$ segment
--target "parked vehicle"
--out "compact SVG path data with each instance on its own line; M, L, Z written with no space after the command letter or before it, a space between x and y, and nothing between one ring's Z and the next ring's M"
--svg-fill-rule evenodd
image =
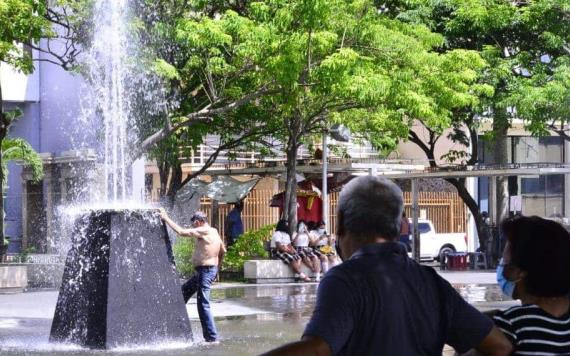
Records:
M456 252L467 252L467 235L464 233L437 233L431 221L423 219L418 219L418 229L420 233L420 258L423 260L441 260L445 254ZM410 225L412 222L410 218Z

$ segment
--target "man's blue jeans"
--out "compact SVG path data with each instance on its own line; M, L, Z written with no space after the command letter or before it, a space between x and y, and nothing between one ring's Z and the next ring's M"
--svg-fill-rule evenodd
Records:
M187 302L197 291L197 304L198 312L202 328L204 339L208 342L216 341L218 336L213 317L211 313L209 299L211 286L217 274L218 266L201 266L195 268L196 272L191 277L182 287L182 291L185 302Z

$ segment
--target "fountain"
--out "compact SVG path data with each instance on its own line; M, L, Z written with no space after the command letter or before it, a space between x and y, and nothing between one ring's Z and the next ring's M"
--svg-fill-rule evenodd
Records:
M130 78L128 57L130 56L127 23L129 10L127 0L97 0L94 4L94 30L92 46L89 52L91 81L97 113L103 118L105 143L101 158L104 164L104 195L99 201L103 203L101 208L84 208L74 211L72 244L66 259L64 273L50 335L50 341L70 343L91 348L104 349L168 341L187 342L193 340L190 325L178 279L174 270L172 251L165 227L156 209L145 208L129 201L129 130L130 104L127 88Z

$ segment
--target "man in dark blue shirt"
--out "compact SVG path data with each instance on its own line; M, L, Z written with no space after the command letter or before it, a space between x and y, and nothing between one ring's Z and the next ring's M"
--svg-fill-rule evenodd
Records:
M441 355L445 343L461 352L474 348L484 354L495 355L508 355L512 349L510 343L488 318L464 301L456 291L430 267L425 267L408 258L405 247L398 243L403 201L401 190L391 181L381 178L369 176L355 179L345 186L340 196L338 207L338 225L337 229L339 253L345 262L329 271L319 285L316 306L301 341L284 346L268 354L281 355Z
M243 202L239 201L234 206L227 216L226 218L225 231L227 246L233 245L244 232L243 222L241 217L241 213L243 209Z

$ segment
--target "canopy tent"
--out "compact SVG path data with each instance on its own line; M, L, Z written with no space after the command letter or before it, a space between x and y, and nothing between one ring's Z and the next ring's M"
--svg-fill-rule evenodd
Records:
M193 179L189 182L177 193L176 200L180 202L184 202L189 200L195 195L208 197L219 202L230 203L237 203L246 197L260 180L260 176L246 181L240 181L235 179L230 176L218 176L214 181L208 182L198 179Z
M176 195L173 208L173 215L180 224L184 226L191 226L190 219L194 212L200 208L200 199L205 196L220 202L231 203L235 203L245 198L255 186L260 179L259 177L245 181L240 181L228 176L219 176L212 182L208 182L198 179L193 179L182 187Z
M299 220L318 222L323 220L323 202L321 196L321 191L309 181L305 181L297 185L298 186L296 194L297 196L297 216ZM284 191L273 196L269 206L274 207L278 207L280 210L280 216L283 209L285 197Z

